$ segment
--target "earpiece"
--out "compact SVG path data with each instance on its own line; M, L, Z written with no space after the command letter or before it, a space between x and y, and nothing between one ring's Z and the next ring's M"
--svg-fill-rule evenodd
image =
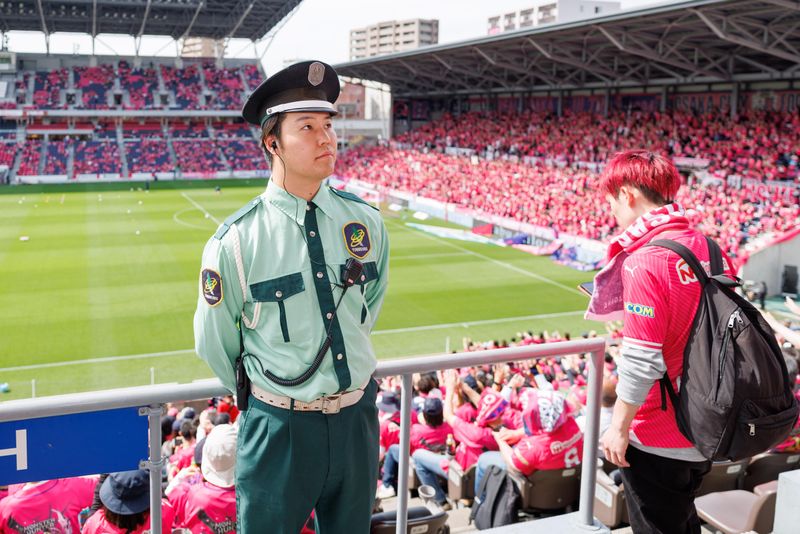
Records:
M277 150L278 146L277 148L277 143L274 139L271 145L272 148Z

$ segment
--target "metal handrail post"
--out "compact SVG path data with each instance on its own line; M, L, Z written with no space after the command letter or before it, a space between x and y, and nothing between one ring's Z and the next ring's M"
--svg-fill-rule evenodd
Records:
M408 478L410 458L410 427L412 396L412 374L402 374L401 405L400 447L399 456L398 479L398 498L396 514L396 534L405 534L407 529L408 491Z
M162 534L161 480L162 476L161 433L161 427L160 420L163 409L161 405L151 405L149 408L148 420L149 424L149 460L148 464L150 488L150 531L153 534Z
M582 526L590 527L594 525L593 509L596 479L597 459L599 436L600 402L603 371L604 351L598 350L591 353L589 361L589 376L586 406L586 422L584 432L584 443L581 478L581 485L578 520Z

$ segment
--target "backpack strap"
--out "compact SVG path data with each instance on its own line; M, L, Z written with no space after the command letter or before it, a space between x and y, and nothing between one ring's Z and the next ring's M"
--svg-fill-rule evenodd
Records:
M700 282L705 286L709 282L709 277L694 254L688 248L681 244L671 240L661 239L647 244L646 246L651 246L665 248L674 252L680 256L694 272ZM666 371L663 376L659 379L661 398L661 410L666 412L667 406L667 398L668 396L674 408L678 410L678 396ZM716 245L712 240L709 240L709 253L713 256L712 248L716 247L717 254L719 254L719 263L720 269L722 264L721 257L721 253Z
M709 277L694 254L685 246L675 241L663 239L650 242L646 246L651 246L665 248L674 252L682 258L692 270L704 286L708 282ZM721 266L721 254L717 246L717 252L720 253L720 268Z
M708 248L710 260L711 272L712 276L724 274L722 255L720 247L716 243L716 242L707 236L705 236Z

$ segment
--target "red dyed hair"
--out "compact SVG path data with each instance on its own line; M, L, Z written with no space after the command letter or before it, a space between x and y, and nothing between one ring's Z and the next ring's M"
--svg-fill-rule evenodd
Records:
M658 205L664 205L673 201L681 184L681 177L673 163L662 155L644 150L630 150L615 154L613 158L606 165L600 178L599 186L602 193L617 196L621 187L627 185L634 187L641 191L645 198Z

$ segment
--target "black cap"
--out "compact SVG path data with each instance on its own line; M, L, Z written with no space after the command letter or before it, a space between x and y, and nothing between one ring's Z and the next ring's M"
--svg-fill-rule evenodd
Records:
M438 398L434 397L426 397L422 410L425 415L434 416L439 415L443 413L443 405L442 401Z
M269 117L282 112L311 111L328 112L333 115L337 114L334 104L340 92L340 86L337 74L330 65L317 61L305 61L289 66L263 81L247 100L242 111L243 118L248 122L260 127Z

